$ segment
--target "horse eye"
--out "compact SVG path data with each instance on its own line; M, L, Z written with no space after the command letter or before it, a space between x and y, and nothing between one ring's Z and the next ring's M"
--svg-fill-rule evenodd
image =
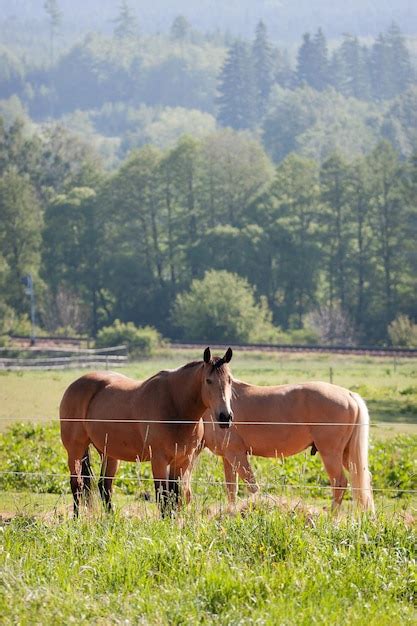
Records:
M206 379L206 383L210 385L212 384L212 380L210 379Z

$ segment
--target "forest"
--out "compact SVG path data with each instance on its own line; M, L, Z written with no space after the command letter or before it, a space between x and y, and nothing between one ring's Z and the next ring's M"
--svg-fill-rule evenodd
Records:
M237 38L226 31L201 32L183 15L176 15L164 32L144 34L131 3L121 2L108 32L89 32L72 41L65 39L65 14L58 1L45 2L44 31L36 45L27 22L11 19L0 50L0 253L0 333L23 333L28 327L29 302L21 279L31 274L35 286L39 332L96 334L117 320L156 327L165 337L191 339L231 338L236 341L323 341L382 345L393 339L388 329L393 320L402 321L415 339L402 339L407 345L416 340L417 130L416 59L412 39L391 22L370 41L350 33L328 41L322 27L303 34L291 49L271 38L268 24L260 20L250 36ZM251 309L253 325L232 330L200 311L201 325L191 323L203 294L221 319L243 318Z

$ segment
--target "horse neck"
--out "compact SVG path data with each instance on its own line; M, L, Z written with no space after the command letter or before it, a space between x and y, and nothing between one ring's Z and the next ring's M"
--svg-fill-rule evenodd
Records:
M170 373L171 385L171 393L179 418L185 420L194 421L200 418L206 409L203 403L201 394L203 369L202 364L196 364L195 366L182 368Z

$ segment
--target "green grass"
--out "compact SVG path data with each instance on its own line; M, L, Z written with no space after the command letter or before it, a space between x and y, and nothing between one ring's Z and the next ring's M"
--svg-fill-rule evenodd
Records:
M19 516L2 528L0 610L4 624L287 624L367 624L371 625L414 624L417 618L416 601L416 534L411 528L390 518L333 521L325 515L317 516L313 525L301 514L287 514L259 509L244 517L203 518L192 513L177 521L130 518L120 515L82 519L78 521L45 521Z
M379 424L371 429L370 463L375 488L393 488L392 497L376 492L377 517L373 520L351 516L348 502L339 520L324 512L329 503L329 492L318 488L328 484L320 459L304 453L286 460L252 459L259 483L268 484L267 493L291 499L291 506L266 506L265 500L244 515L230 516L217 514L225 502L220 459L204 452L195 471L194 505L173 520L159 520L154 502L144 502L144 492L153 492L149 464L122 464L115 489L116 515L104 516L99 506L76 522L71 520L65 454L60 442L58 424L53 422L63 391L81 372L36 372L0 374L0 417L20 419L0 422L0 470L44 472L44 477L11 475L0 477L0 618L1 624L289 624L344 624L376 626L417 623L417 543L416 528L417 496L403 494L405 489L417 489L417 361L405 360L394 362L373 358L247 353L236 353L232 363L235 376L262 385L317 379L329 380L331 367L334 382L359 391L369 403L371 419ZM192 352L176 351L122 369L124 373L142 379L163 368L176 367L201 355ZM310 489L289 488L303 483Z

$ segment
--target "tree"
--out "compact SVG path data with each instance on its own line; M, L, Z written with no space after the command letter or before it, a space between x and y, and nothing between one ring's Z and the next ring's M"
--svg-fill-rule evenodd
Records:
M400 276L403 274L404 248L402 241L406 224L406 205L405 172L392 146L386 142L381 142L367 158L371 175L372 211L372 224L375 240L376 267L377 271L375 285L375 299L379 299L379 322L381 326L381 334L386 331L386 327L395 315L398 299L399 288L401 284Z
M54 44L55 38L62 20L62 14L59 8L57 0L44 0L44 8L49 18L50 40L50 62L52 68L54 64Z
M274 318L279 322L280 326L302 328L304 316L315 303L321 255L317 230L319 195L319 186L318 167L314 162L295 155L290 155L277 166L275 178L269 192L263 200L258 210L258 216L256 221L263 224L266 235L264 243L264 252L269 258L269 278L266 291L270 304L274 312Z
M357 37L346 34L342 43L338 49L334 52L331 65L329 69L331 76L331 81L337 90L345 95L354 97L360 99L368 99L370 96L370 78L368 64L368 51L366 47L360 45Z
M21 176L15 169L11 168L0 178L0 253L5 262L4 274L6 301L20 313L26 312L26 302L21 283L21 277L29 272L37 275L39 266L39 257L41 238L42 217L40 207L33 187L26 176Z
M298 80L301 85L304 83L311 84L313 73L313 67L314 44L309 33L305 33L303 36L303 41L298 51L297 58L297 74Z
M324 90L329 83L328 68L328 53L326 40L322 30L319 28L316 33L313 40L313 55L312 62L313 66L312 69L311 86L320 91Z
M228 126L238 130L254 127L256 119L256 96L252 60L246 45L240 41L236 41L229 49L219 77L219 82L217 102L218 108L217 120L224 126Z
M50 61L51 71L49 103L50 107L50 117L54 118L54 104L55 96L53 88L53 84L52 71L54 66L55 56L54 45L57 32L61 22L62 17L57 0L45 0L44 4L44 8L49 18L50 36Z
M372 88L374 97L379 100L390 99L398 95L409 86L412 76L412 71L409 53L405 43L404 37L396 24L392 23L387 32L378 36L372 47L371 54L371 68Z
M303 42L299 49L297 59L297 72L298 80L300 84L306 83L310 85L315 89L320 91L324 89L329 82L328 63L328 55L326 39L320 27L312 40L309 33L303 34Z
M132 38L137 35L137 22L136 17L129 4L128 0L121 0L119 7L119 12L114 21L115 26L114 29L114 36L120 40Z
M390 68L392 79L392 89L393 95L397 95L408 88L412 79L413 74L409 52L406 45L405 40L397 24L392 22L386 34L386 42L390 49Z
M191 28L190 24L186 18L182 15L178 15L173 21L170 30L170 35L173 40L183 41L186 40L189 35Z
M265 113L274 79L274 71L272 54L272 50L267 37L267 28L261 20L256 27L256 35L252 50L253 65L256 88L257 104L258 115L261 116Z
M254 341L269 341L276 331L271 322L271 314L264 300L256 302L253 289L246 280L235 274L224 271L216 271L212 270L205 273L204 279L192 281L189 292L178 294L173 311L173 320L176 326L181 329L184 337L196 340L237 342Z
M338 155L333 155L322 164L320 175L321 185L321 198L323 203L322 218L322 223L324 231L324 247L326 259L328 282L328 293L327 300L330 307L338 303L343 311L347 310L350 302L349 277L350 268L348 262L351 235L348 196L348 189L347 166Z
M75 299L87 304L89 311L89 327L82 330L88 330L95 336L99 327L98 310L99 293L103 286L100 275L99 264L99 256L101 233L101 226L96 203L96 193L92 188L74 188L69 193L57 195L49 204L45 213L45 228L43 234L43 252L42 257L43 275L49 286L54 300L61 294L64 288Z

